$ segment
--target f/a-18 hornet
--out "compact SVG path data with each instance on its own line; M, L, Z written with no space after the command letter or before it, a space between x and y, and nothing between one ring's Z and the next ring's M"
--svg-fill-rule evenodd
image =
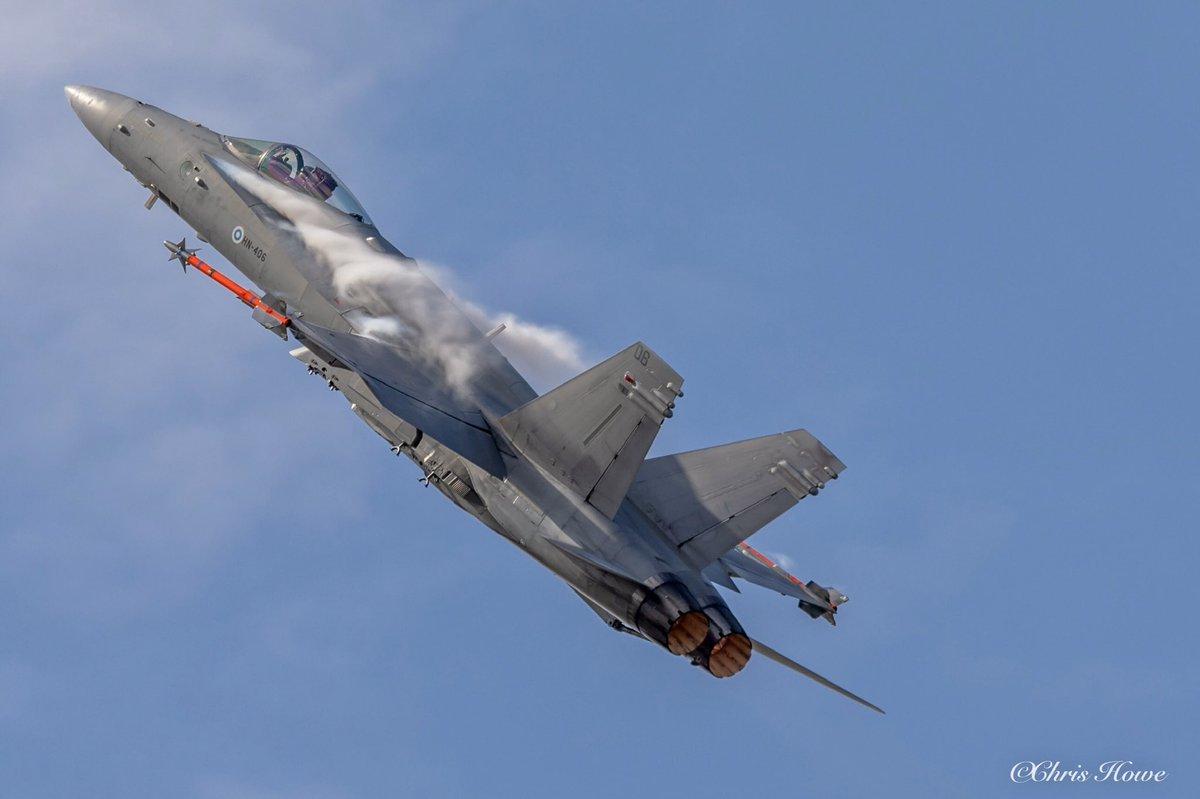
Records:
M748 537L806 497L817 495L845 466L809 432L797 430L674 455L646 459L659 428L682 396L682 378L653 350L640 341L540 397L491 342L503 326L485 333L409 258L384 238L365 210L331 169L308 151L290 144L227 136L124 95L90 87L67 86L69 104L93 136L150 192L146 205L165 204L262 291L257 295L201 260L185 241L165 242L172 258L218 281L253 309L252 318L284 340L300 344L289 353L349 401L351 410L393 449L416 463L430 486L563 579L605 623L683 657L718 678L743 670L755 650L877 711L875 706L749 637L715 587L737 591L737 577L794 598L807 615L833 622L846 597L833 588L799 580L745 543Z

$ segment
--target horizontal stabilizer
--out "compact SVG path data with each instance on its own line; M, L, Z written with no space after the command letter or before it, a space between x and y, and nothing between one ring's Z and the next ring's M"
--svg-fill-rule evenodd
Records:
M512 440L515 447L610 518L615 516L664 419L670 417L683 379L647 347L639 342L539 398L532 400L501 419L499 424Z
M733 580L734 573L730 570L726 568L723 562L719 560L708 565L702 570L702 574L711 582L734 592L740 593L740 589Z
M740 543L808 495L814 495L844 469L845 465L806 430L793 431L649 460L643 464L629 492L629 497L659 525L681 552L701 568L723 556Z
M428 377L430 369L409 352L396 346L347 332L340 332L294 319L293 324L307 345L314 345L343 363L362 377L383 407L436 440L452 451L494 474L502 475L504 470L494 438L480 411L459 397L449 385L443 385Z

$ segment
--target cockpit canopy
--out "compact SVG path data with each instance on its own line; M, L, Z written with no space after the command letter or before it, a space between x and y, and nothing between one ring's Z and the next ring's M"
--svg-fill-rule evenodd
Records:
M224 146L234 155L266 176L288 187L327 203L363 223L372 224L361 204L322 161L307 151L294 145L251 139L223 137Z

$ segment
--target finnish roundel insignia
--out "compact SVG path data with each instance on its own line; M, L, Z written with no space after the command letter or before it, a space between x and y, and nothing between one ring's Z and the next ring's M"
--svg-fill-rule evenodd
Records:
M242 226L238 226L233 229L232 234L232 241L235 243L240 243L244 237L244 230Z

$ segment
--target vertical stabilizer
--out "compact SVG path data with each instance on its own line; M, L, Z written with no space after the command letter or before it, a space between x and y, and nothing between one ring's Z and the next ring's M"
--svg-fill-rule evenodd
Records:
M615 515L646 456L662 422L672 415L676 398L682 395L680 375L640 342L500 419L500 426L524 455L537 463L611 519Z

